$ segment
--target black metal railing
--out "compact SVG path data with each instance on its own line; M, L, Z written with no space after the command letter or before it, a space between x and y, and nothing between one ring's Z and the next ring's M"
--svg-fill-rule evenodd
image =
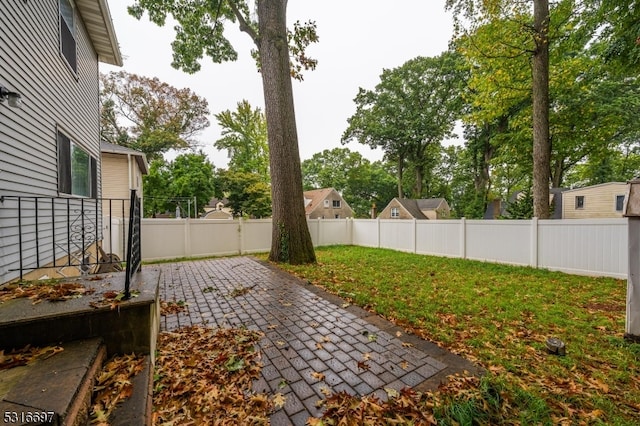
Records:
M65 268L76 268L83 274L122 270L122 261L120 257L126 253L127 247L124 222L131 213L129 207L130 199L100 199L28 196L1 196L0 201L0 226L4 231L0 237L3 250L2 267L7 273L0 282L18 277L23 280L26 273L45 268L53 268L63 276ZM116 232L112 227L115 219L122 224Z
M135 190L131 190L130 204L129 227L127 243L127 255L125 285L124 299L130 299L130 285L133 274L140 271L141 267L141 202Z

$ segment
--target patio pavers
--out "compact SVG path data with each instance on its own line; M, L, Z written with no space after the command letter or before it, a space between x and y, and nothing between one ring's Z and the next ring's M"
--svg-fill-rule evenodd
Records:
M434 389L446 375L464 371L477 372L476 367L467 361L415 336L408 335L400 328L377 316L354 306L346 306L341 299L265 263L249 257L232 257L161 265L160 298L166 301L186 301L189 311L162 317L161 330L170 330L189 325L204 324L214 327L245 327L263 332L265 336L259 343L263 361L262 376L252 387L256 392L281 393L287 398L284 406L271 416L271 425L304 425L309 416L319 417L323 413L316 403L325 397L323 391L345 391L356 395L375 394L383 400L387 398L385 388L399 389L406 387L422 390Z

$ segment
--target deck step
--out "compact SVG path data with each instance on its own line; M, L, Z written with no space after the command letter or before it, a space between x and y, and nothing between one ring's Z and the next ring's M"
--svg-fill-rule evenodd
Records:
M0 371L0 410L3 414L2 424L29 425L77 426L86 424L88 420L92 393L95 378L106 358L106 348L101 338L90 339L63 343L63 351L45 359L39 359L28 365ZM51 416L42 420L43 413L47 413Z

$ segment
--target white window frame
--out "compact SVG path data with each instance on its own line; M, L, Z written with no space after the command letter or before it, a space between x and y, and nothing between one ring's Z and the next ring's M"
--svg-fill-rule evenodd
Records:
M400 216L399 212L399 208L397 207L392 207L391 210L391 218L399 218Z

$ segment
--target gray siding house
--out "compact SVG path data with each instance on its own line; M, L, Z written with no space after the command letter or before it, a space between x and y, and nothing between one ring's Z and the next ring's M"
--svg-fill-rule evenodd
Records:
M15 266L36 257L41 261L57 256L54 234L64 232L46 216L40 217L34 213L39 205L51 203L50 211L67 208L54 206L50 200L45 202L32 197L59 197L74 201L68 205L73 211L79 200L100 198L100 121L98 62L122 66L122 60L106 0L1 0L0 5L0 58L0 91L21 97L21 107L14 106L8 96L3 96L0 105L0 249L0 284L16 277ZM36 248L36 235L42 244L43 248ZM19 253L25 253L30 257L23 260ZM17 219L20 212L21 224Z

